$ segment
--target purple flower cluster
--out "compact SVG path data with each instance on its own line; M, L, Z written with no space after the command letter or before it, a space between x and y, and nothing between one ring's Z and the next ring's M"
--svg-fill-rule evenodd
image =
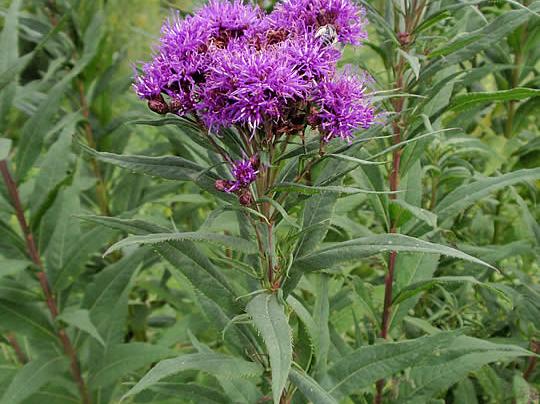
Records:
M366 78L349 72L337 73L336 65L341 56L341 44L360 44L366 36L366 20L364 10L351 0L282 0L270 14L253 4L245 4L240 0L212 0L193 15L182 19L178 13L164 23L152 62L143 64L136 74L134 86L139 97L147 100L151 110L161 114L191 115L211 132L218 132L224 128L234 127L251 139L255 136L268 142L274 142L282 135L302 134L308 126L319 131L323 143L335 138L350 140L358 129L370 127L374 120L374 110L366 91ZM215 186L226 192L234 192L249 203L246 191L257 176L258 168L249 160L240 160L231 165L234 181L223 180Z
M215 184L217 190L224 192L237 194L241 203L244 205L250 205L252 202L252 196L249 187L257 178L259 164L259 160L257 155L250 158L235 161L231 163L231 169L234 180L217 180Z
M242 1L212 0L194 15L183 18L175 14L162 27L161 38L152 61L143 65L136 77L134 86L139 97L148 100L149 107L157 113L196 114L212 132L224 127L236 126L255 133L264 127L264 133L291 133L310 123L318 128L326 142L335 137L350 138L355 130L369 126L373 119L373 109L365 93L364 79L360 77L342 76L336 73L336 65L342 52L333 45L334 40L343 43L359 44L366 35L364 10L354 4L352 0L282 0L272 13L266 14L256 5L245 5ZM321 32L335 32L337 38L325 38Z

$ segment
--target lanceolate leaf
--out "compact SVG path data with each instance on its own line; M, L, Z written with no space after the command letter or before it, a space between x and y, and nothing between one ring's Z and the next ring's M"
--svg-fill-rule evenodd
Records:
M289 379L293 382L304 395L307 399L314 403L321 404L336 404L339 402L334 398L325 390L312 378L304 372L296 369L292 368L289 375Z
M87 333L97 340L100 344L105 345L105 343L99 333L95 326L90 319L88 310L80 309L76 310L64 311L56 318L62 321L79 329Z
M295 262L295 266L307 272L331 268L338 264L390 251L439 254L461 259L479 264L493 269L491 265L469 255L447 246L428 242L423 240L403 235L395 234L381 234L352 240L340 243L333 246L324 248L299 259Z
M89 385L94 390L112 385L131 372L152 364L162 359L173 356L173 352L164 347L137 342L131 342L128 344L122 344L112 345L108 347L107 352L103 360L103 366L91 374Z
M512 88L514 89L489 92L469 93L457 96L454 100L451 106L451 109L458 112L471 108L477 105L492 102L497 102L515 100L522 100L527 98L540 96L540 89L526 88Z
M289 182L283 182L278 184L273 188L277 191L296 192L309 195L321 193L353 194L361 193L372 194L391 194L396 192L382 191L377 191L350 187L338 186L312 186Z
M62 356L51 358L42 358L33 360L20 369L0 400L0 404L17 404L23 401L37 391L43 386L54 378L58 377L67 366L67 360Z
M238 314L238 304L232 288L227 281L222 273L217 270L206 256L199 250L195 244L190 241L169 241L162 244L156 244L154 247L160 255L173 264L175 270L180 270L185 276L194 286L208 297L217 303L229 314ZM140 235L168 231L168 229L149 223L139 220L128 220L115 218L95 216L84 216L83 219L123 231Z
M435 213L438 215L440 222L449 221L462 211L493 192L508 186L521 182L538 180L540 177L540 167L533 169L525 169L516 171L496 177L482 179L459 187L450 193L443 199L438 204L435 209Z
M137 236L131 236L118 242L109 248L104 255L106 255L126 247L137 245L149 245L167 242L168 241L186 241L207 242L218 245L249 254L258 252L257 247L254 243L242 238L219 234L203 232L186 232L184 233L161 233Z
M401 290L394 298L393 304L398 304L423 291L428 290L436 285L443 284L470 284L472 285L486 288L495 293L509 303L511 303L510 299L503 291L498 289L493 285L478 281L478 280L471 276L443 276L414 283Z
M167 359L160 362L154 367L132 388L125 394L122 400L128 397L136 394L155 385L163 379L183 371L190 370L197 370L216 375L220 375L232 378L254 377L260 374L261 369L258 364L218 353L196 353L184 355L173 359Z
M246 311L251 317L256 328L262 336L266 346L270 360L272 379L272 391L274 404L279 404L290 370L292 361L292 339L291 330L284 312L284 308L278 301L275 294L261 294L252 299L246 307Z
M489 363L518 357L532 355L529 351L515 345L497 344L479 339L465 336L460 336L453 342L442 348L438 355L415 364L410 374L411 384L408 389L403 386L402 397L398 402L407 403L423 402L438 393L446 389L467 376L471 372Z
M346 356L329 369L329 374L335 382L328 390L336 399L368 386L380 379L391 375L410 367L414 367L415 363L423 359L436 358L439 350L447 345L456 338L457 334L453 332L442 332L434 335L411 340L392 343L382 343L375 345L363 347Z
M7 159L10 151L12 141L11 140L11 139L0 138L0 161L5 160Z

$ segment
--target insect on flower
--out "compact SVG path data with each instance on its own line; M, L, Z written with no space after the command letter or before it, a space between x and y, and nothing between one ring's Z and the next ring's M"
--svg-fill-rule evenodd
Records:
M315 37L321 42L322 46L333 46L338 43L338 34L336 29L332 24L328 24L320 27L316 32Z

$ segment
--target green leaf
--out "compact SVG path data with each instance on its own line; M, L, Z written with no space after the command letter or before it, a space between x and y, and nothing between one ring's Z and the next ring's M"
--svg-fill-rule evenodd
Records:
M228 194L216 191L214 184L218 177L210 172L208 169L181 157L173 156L152 157L132 155L122 155L104 152L99 152L80 144L81 149L95 158L104 162L118 166L132 171L138 173L170 180L189 181L193 181L203 189L224 199Z
M79 309L77 310L65 310L56 318L59 320L78 328L83 331L86 332L94 338L101 344L105 347L105 343L99 333L95 326L92 322L89 315L89 311L84 309Z
M292 337L287 318L284 312L284 308L278 301L274 294L259 294L249 302L246 307L246 311L251 317L255 327L261 335L265 343L269 355L272 375L272 388L274 404L279 404L283 390L287 381L292 361Z
M306 272L328 269L340 263L355 260L385 252L395 251L400 252L410 252L439 254L461 259L475 263L494 269L491 265L469 255L447 246L428 242L423 240L403 235L395 234L381 234L347 241L328 247L322 249L298 259L294 265Z
M30 207L33 216L39 211L43 204L48 198L51 191L55 190L62 181L68 174L69 167L71 162L70 155L71 142L72 136L75 132L75 127L82 117L78 111L66 119L66 125L59 135L57 140L46 153L34 186L31 197L32 203Z
M81 234L80 221L74 216L81 211L78 187L74 185L60 192L54 207L50 212L53 213L54 226L54 230L46 249L45 254L47 273L51 284L56 284L58 275L68 259L68 253L73 243L77 243Z
M154 249L167 260L173 264L173 269L181 271L184 276L199 290L223 308L227 314L237 314L239 309L235 293L222 273L215 268L206 255L198 249L196 245L190 241L173 241L155 245ZM134 234L147 234L159 232L165 232L169 229L139 220L128 220L108 217L94 216L81 216L82 219Z
M313 317L317 332L317 339L319 348L316 352L316 367L317 375L321 375L326 373L328 356L330 348L330 341L329 328L328 326L330 319L329 287L330 277L325 274L318 274L317 279L315 293L315 298L314 313Z
M238 237L231 236L213 233L199 232L185 232L183 233L160 233L135 236L131 236L116 243L107 250L104 255L107 255L113 252L130 246L139 245L150 245L167 242L178 241L194 241L207 242L249 254L256 253L258 250L256 244L245 239Z
M466 377L469 373L489 363L511 359L522 356L528 356L532 353L515 345L498 344L475 338L464 336L460 336L441 350L437 356L417 362L411 371L410 376L411 384L409 388L403 387L399 402L408 403L425 402L425 400L435 396Z
M509 90L505 90L486 92L476 92L459 95L455 97L450 107L450 109L456 112L461 112L481 104L508 101L515 101L540 96L540 89L517 87Z
M128 298L134 278L140 267L146 252L141 249L104 268L86 287L85 293L81 307L89 311L91 320L107 346L119 344L124 340L125 332L125 323L128 313ZM104 353L101 345L97 343L93 347L92 359L98 362Z
M167 396L176 398L180 397L184 400L189 400L189 402L194 402L200 404L222 404L227 402L231 398L226 396L221 392L215 389L192 383L184 383L160 382L153 386L151 390Z
M418 57L417 57L406 52L401 49L398 49L399 53L406 59L417 80L418 80L420 71L420 63Z
M347 155L343 154L334 154L330 153L324 155L324 158L332 158L349 162L357 163L359 165L382 165L387 163L384 161L375 161L362 159Z
M304 372L292 368L289 374L289 378L293 384L297 386L298 388L310 402L321 404L337 404L338 402L312 378Z
M352 194L364 193L369 194L393 194L396 192L384 191L377 191L350 187L338 186L312 186L301 184L289 182L284 182L276 184L272 189L276 191L280 191L295 192L310 195L322 193Z
M442 222L449 222L462 211L493 192L514 184L524 181L532 181L540 179L540 167L533 169L525 169L516 171L496 177L487 178L463 185L455 189L439 202L434 211Z
M25 303L20 303L16 304L0 300L0 327L6 331L15 331L24 335L30 336L50 342L57 343L57 337L53 328L47 317L37 305Z
M392 205L397 205L402 208L411 213L415 217L420 220L432 227L435 228L437 227L437 215L429 211L416 206L412 205L401 199L398 199L391 202Z
M255 377L261 373L261 369L258 364L222 354L218 353L196 353L181 356L171 359L167 359L160 362L154 367L133 387L123 396L121 400L139 393L144 390L153 387L161 380L187 370L196 370L205 372L210 374L233 378Z
M7 160L11 147L12 142L11 139L4 138L0 138L0 161L5 160Z
M14 275L22 271L32 265L31 261L24 260L10 259L6 259L0 258L0 267L1 269L0 274L0 278L5 276Z
M515 401L515 404L529 404L530 402L531 393L532 393L528 383L520 373L515 373L512 382L512 388Z
M362 347L336 362L329 370L329 374L335 382L328 392L338 399L368 386L383 378L390 376L407 368L414 367L418 361L423 359L427 360L437 357L439 349L446 346L458 336L455 332L441 332L434 335L418 338L413 340L385 343Z
M88 385L93 390L113 385L122 379L121 378L135 371L144 367L149 366L158 361L173 355L173 352L167 348L158 345L154 345L138 342L131 342L128 344L120 344L109 346L101 362L101 366L91 373Z
M471 276L442 276L435 278L416 282L402 289L394 298L393 304L398 304L414 296L419 293L430 289L439 284L460 284L467 283L472 285L486 288L495 293L509 304L511 304L511 300L509 296L492 284L485 283L478 280Z
M8 113L15 95L17 86L16 76L20 71L18 67L19 45L18 34L20 0L15 0L11 2L4 19L4 26L0 36L0 55L3 55L0 59L0 81L2 85L0 87L0 133L3 132L8 122ZM7 153L3 156L2 146L0 146L0 161L7 158ZM13 69L13 64L18 68Z
M18 371L15 377L10 384L0 400L0 404L17 404L23 401L39 390L43 386L55 378L60 376L63 370L68 366L65 358L61 356L60 357L35 359L28 363Z
M526 21L530 19L532 15L530 11L535 11L540 10L540 2L537 1L529 5L530 10L515 10L502 13L488 24L477 30L460 37L454 41L431 53L430 57L435 57L441 55L445 56L424 69L421 79L425 80L440 71L442 68L450 66L471 58L478 53L484 50L491 48L495 44L501 43L505 37Z

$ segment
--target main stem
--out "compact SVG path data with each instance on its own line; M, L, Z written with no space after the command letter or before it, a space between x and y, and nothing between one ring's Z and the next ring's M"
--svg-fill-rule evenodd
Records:
M380 336L387 340L391 321L393 292L393 283L395 271L397 255L397 251L392 251L389 256L388 267L385 277L385 286L384 301ZM399 174L402 150L398 147L393 151L392 158L392 169L389 177L390 195L391 200L397 199L397 192L399 188L400 176ZM393 103L397 118L392 124L393 132L393 144L396 145L402 142L401 121L401 113L403 109L403 98L397 98ZM403 91L403 62L401 58L395 68L396 86L399 90ZM381 378L376 385L376 395L373 403L377 404L382 403L383 391L385 380ZM392 218L389 231L391 233L397 233L397 224Z
M54 323L59 313L55 298L50 288L47 276L31 231L26 220L16 184L10 172L6 160L0 161L0 169L18 221L26 242L28 253L32 261L40 270L37 275L42 290L45 297L46 303ZM78 387L82 400L84 404L90 404L91 402L79 365L76 352L66 332L62 327L58 327L57 331L57 335L63 347L65 354L69 357L72 376Z

